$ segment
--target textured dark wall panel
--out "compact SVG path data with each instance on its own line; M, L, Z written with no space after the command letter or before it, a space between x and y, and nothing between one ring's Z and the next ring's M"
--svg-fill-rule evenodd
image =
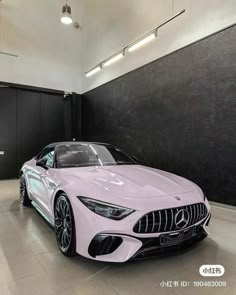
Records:
M38 154L39 147L41 147L41 130L40 126L41 122L40 101L40 93L32 91L20 89L16 92L18 92L18 120L17 124L18 126L17 130L18 136L18 166L17 175L19 174L18 172L24 162L28 160L34 156Z
M15 164L17 160L17 144L16 146L17 140L17 93L15 89L0 88L0 179L10 178L14 177L17 172L17 167Z
M236 57L235 53L236 43L236 27L234 26L145 66L84 94L83 99L83 139L109 142L119 146L137 157L146 164L181 175L192 180L201 186L211 200L236 205L236 81Z

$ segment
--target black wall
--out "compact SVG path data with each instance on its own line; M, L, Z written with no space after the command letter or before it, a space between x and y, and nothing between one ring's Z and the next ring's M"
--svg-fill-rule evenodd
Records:
M236 205L236 85L236 27L234 26L189 46L121 77L84 94L83 99L83 138L89 140L110 142L121 147L131 154L136 156L145 164L181 175L192 180L201 186L211 200Z
M18 176L21 165L39 152L41 148L50 143L58 141L69 140L73 138L79 138L81 131L80 122L73 123L72 116L81 117L80 96L75 94L64 97L64 93L62 92L17 85L1 83L8 87L0 87L0 175L0 179L14 178Z

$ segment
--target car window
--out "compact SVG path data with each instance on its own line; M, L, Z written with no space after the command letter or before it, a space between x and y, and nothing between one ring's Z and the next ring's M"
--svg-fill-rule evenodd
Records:
M53 167L54 161L54 153L55 147L47 147L43 149L39 155L38 154L37 160L40 160L45 161L45 165L49 167Z
M42 159L45 161L45 165L49 167L53 167L54 161L54 150L51 151L45 155Z
M85 143L79 144L73 144L61 145L57 147L57 167L60 168L78 167L97 166L120 165L136 164L132 158L119 149L115 147L101 144Z
M54 150L54 147L50 147L46 146L48 147L43 148L40 152L35 158L36 160L40 160L41 159L52 150Z

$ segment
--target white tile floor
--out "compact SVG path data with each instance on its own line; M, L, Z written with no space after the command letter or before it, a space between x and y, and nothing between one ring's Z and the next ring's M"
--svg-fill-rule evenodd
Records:
M49 227L33 208L21 208L18 199L18 181L13 181L0 181L0 295L85 295L101 295L156 294L179 294L183 295L196 294L223 294L232 295L236 294L236 211L214 207L212 208L211 237L184 253L174 256L136 262L130 262L123 264L110 264L91 261L80 256L68 259L58 252L53 230ZM209 280L214 281L224 280L228 285L224 288L205 287L201 288L191 287L161 288L160 284L162 280L187 281L191 284L195 281L210 281L199 276L198 269L203 264L223 264L226 270L225 275L221 278Z

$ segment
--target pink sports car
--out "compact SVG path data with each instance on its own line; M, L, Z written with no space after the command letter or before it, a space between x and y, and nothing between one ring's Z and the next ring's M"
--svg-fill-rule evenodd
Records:
M175 252L205 238L208 234L208 226L210 218L210 206L205 196L199 187L190 181L167 172L139 165L135 159L129 156L117 147L109 144L86 142L62 142L48 145L34 158L24 164L20 174L20 199L22 204L26 206L32 204L39 212L54 228L57 241L60 251L67 256L73 256L77 253L91 259L114 262L124 262L130 259L137 259Z

